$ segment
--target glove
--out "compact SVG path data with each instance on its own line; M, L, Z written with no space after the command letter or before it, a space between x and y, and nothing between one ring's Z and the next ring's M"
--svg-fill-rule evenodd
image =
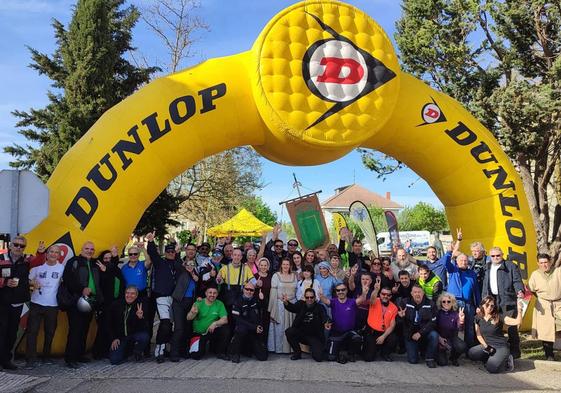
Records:
M496 353L496 349L493 347L489 345L484 349L484 352L488 353L490 357Z

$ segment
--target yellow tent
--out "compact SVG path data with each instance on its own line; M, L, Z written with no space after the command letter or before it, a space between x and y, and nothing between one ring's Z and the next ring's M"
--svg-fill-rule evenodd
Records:
M271 231L273 228L257 219L253 214L245 209L243 209L230 219L223 223L208 229L207 232L208 235L217 237L230 236L236 237L237 236L251 236L260 237L266 231Z

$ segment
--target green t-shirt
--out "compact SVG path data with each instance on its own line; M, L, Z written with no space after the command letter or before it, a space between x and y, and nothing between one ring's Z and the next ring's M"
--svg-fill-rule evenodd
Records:
M222 301L216 299L210 306L206 304L205 298L196 302L195 303L198 309L198 313L193 322L193 331L198 334L203 334L207 331L209 326L214 322L223 317L227 317L227 312L224 305Z

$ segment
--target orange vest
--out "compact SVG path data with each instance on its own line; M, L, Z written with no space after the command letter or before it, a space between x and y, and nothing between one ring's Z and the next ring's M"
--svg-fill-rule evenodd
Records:
M387 307L385 313L382 312L383 310L382 304L379 298L374 302L376 303L370 305L368 314L368 318L367 322L370 328L376 331L383 332L390 326L392 321L396 318L398 312L398 308L390 301Z

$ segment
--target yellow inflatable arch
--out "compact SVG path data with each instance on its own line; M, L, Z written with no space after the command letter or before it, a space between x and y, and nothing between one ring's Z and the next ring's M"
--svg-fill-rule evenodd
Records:
M233 147L251 145L266 158L286 165L317 165L337 159L359 146L376 149L403 162L426 180L444 205L451 228L462 227L464 234L464 247L477 240L488 246L499 245L521 269L524 279L536 266L535 230L521 182L511 163L490 132L454 100L400 70L396 54L388 37L378 24L361 11L347 4L325 0L298 3L277 14L263 30L251 50L237 55L207 61L195 67L155 80L105 113L62 159L48 183L52 199L49 216L27 236L30 245L40 241L65 244L68 257L87 240L92 240L98 249L125 242L144 211L173 178L203 158Z

